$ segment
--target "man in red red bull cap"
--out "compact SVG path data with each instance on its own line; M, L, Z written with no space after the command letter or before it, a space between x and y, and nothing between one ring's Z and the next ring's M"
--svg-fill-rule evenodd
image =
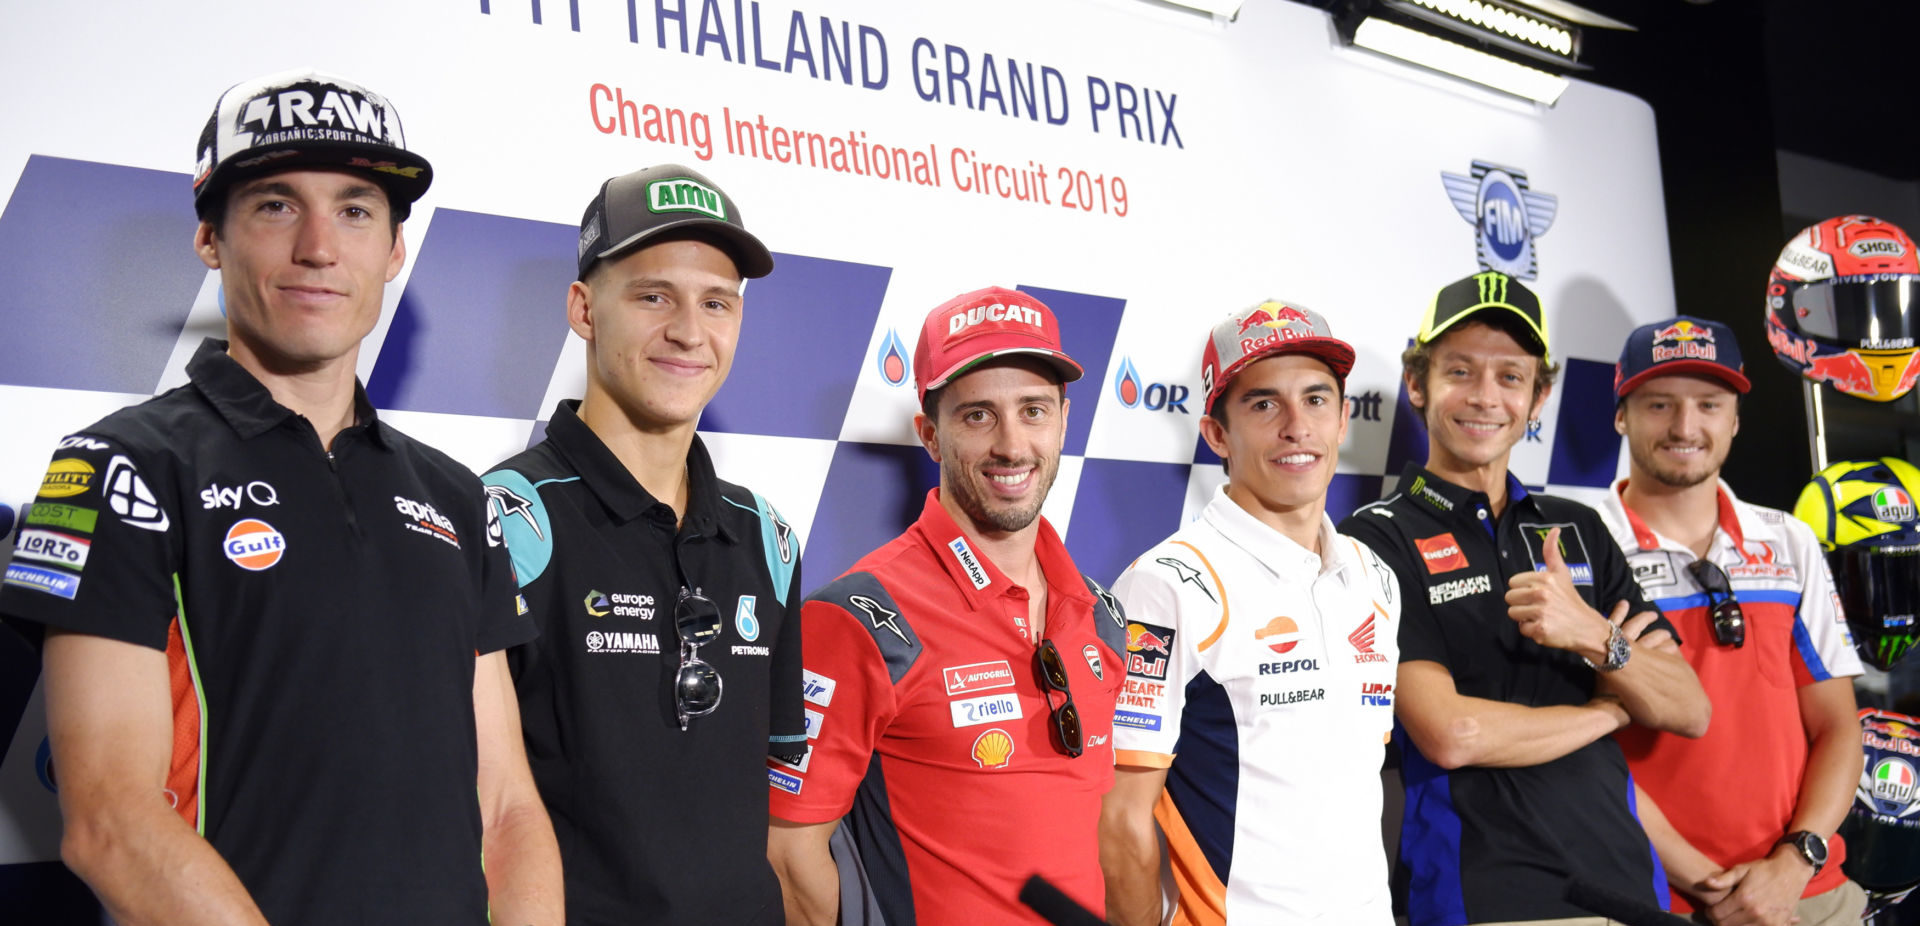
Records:
M1627 337L1616 367L1616 428L1626 437L1631 475L1616 482L1599 508L1643 590L1680 630L1683 654L1716 704L1711 728L1696 740L1634 726L1616 734L1636 781L1648 797L1638 805L1667 875L1674 909L1709 923L1834 925L1859 922L1867 897L1840 869L1849 847L1835 834L1850 808L1863 765L1852 679L1862 673L1819 542L1808 526L1784 513L1741 501L1718 476L1739 427L1739 399L1750 388L1733 330L1715 321L1685 318L1639 327Z
M1104 803L1101 831L1109 922L1131 926L1163 921L1162 866L1172 873L1174 922L1392 924L1387 867L1377 825L1383 804L1378 775L1392 722L1400 597L1394 574L1369 549L1338 533L1323 509L1348 421L1343 388L1356 356L1318 313L1287 302L1271 301L1229 315L1212 328L1201 358L1206 410L1200 433L1225 462L1229 480L1194 521L1139 556L1113 586L1130 617L1126 682L1115 716L1116 784Z
M927 315L913 364L922 404L914 429L941 474L914 526L811 595L802 609L811 753L799 763L771 763L772 860L784 886L790 924L864 923L871 914L891 924L1043 923L1015 898L1029 875L1040 874L1086 908L1104 909L1096 833L1101 798L1113 781L1113 708L1130 653L1119 605L1094 581L1080 574L1041 509L1058 470L1068 411L1065 387L1083 372L1064 350L1053 312L1026 293L992 287L957 297ZM841 880L862 884L863 907L841 910Z
M1426 463L1409 463L1393 495L1353 514L1341 527L1380 554L1397 575L1404 606L1394 706L1407 800L1398 852L1410 876L1408 912L1415 926L1526 922L1603 923L1566 898L1569 881L1649 905L1667 905L1667 892L1632 805L1630 777L1613 733L1631 724L1697 738L1705 729L1712 709L1691 668L1666 642L1673 630L1641 592L1600 516L1585 505L1528 490L1508 469L1511 452L1542 408L1552 382L1544 315L1535 294L1507 275L1489 270L1449 284L1438 292L1402 365L1408 397L1428 431Z

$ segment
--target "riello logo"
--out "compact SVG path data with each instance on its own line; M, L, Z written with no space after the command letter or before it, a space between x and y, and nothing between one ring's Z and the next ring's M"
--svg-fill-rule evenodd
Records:
M1150 411L1164 411L1168 413L1191 414L1185 404L1190 394L1189 386L1177 384L1146 383L1129 357L1123 357L1112 383L1115 397L1124 407L1131 409L1143 407Z

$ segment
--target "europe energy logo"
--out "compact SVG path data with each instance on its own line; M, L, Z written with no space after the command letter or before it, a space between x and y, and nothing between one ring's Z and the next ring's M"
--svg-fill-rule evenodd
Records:
M1441 172L1441 179L1448 196L1459 215L1476 229L1477 258L1481 269L1499 271L1521 280L1534 280L1539 272L1535 242L1551 228L1557 212L1557 196L1531 190L1526 171L1475 159L1468 175Z

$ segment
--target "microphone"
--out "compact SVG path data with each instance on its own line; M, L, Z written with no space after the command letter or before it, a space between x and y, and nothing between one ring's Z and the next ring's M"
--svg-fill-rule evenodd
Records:
M1106 926L1102 919L1070 898L1045 879L1036 874L1032 876L1025 882L1018 895L1020 901L1054 926Z

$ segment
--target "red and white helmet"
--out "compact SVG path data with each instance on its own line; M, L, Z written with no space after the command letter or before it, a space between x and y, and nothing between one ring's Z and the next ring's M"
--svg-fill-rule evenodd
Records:
M1920 337L1920 252L1908 234L1897 226L1870 216L1850 215L1827 220L1802 230L1785 245L1771 272L1766 307L1768 340L1780 362L1811 381L1826 383L1846 394L1877 401L1891 401L1909 392L1920 377L1920 349L1916 349L1916 337Z

